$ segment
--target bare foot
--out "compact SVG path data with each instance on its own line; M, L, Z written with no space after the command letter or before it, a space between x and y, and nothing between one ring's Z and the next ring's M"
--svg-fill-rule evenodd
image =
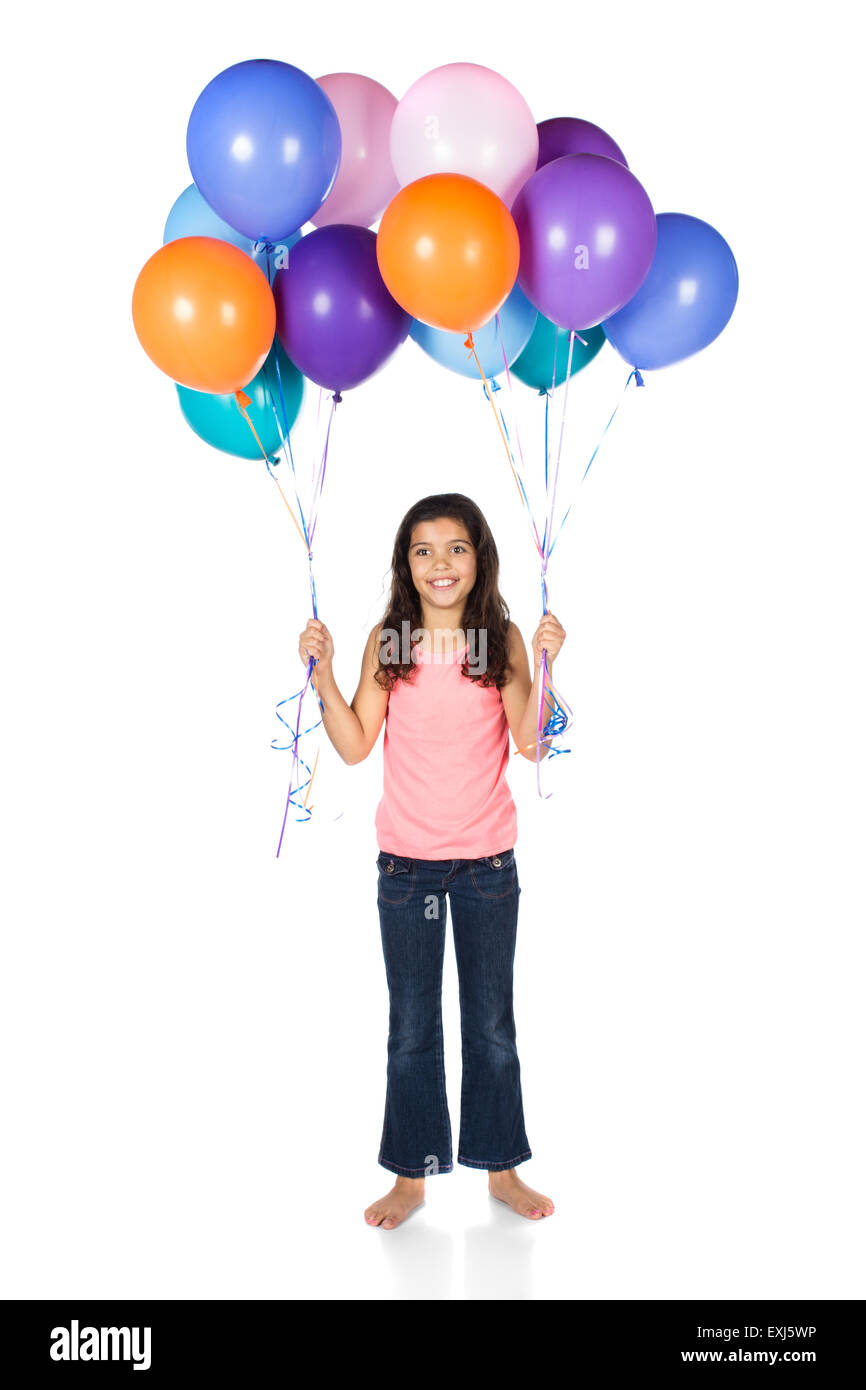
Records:
M369 1225L380 1226L384 1229L392 1229L403 1222L409 1213L424 1202L425 1186L425 1178L413 1179L397 1175L395 1185L387 1195L370 1205L365 1212L365 1219Z
M537 1220L552 1214L555 1209L552 1200L531 1188L518 1177L515 1169L500 1171L489 1171L489 1189L490 1195L507 1204L517 1213L531 1220Z

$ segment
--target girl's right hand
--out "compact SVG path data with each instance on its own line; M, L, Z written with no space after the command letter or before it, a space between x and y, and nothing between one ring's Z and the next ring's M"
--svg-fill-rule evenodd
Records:
M322 621L311 617L299 638L299 655L304 667L308 665L310 656L317 662L313 669L318 675L331 673L334 650L334 645L330 633Z

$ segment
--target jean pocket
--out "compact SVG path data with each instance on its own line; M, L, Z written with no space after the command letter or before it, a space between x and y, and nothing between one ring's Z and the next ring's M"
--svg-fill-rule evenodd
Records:
M415 878L415 863L411 858L380 852L377 857L378 875L378 896L380 900L391 905L400 905L408 900L413 890Z
M481 857L470 862L470 875L476 889L482 897L492 899L505 897L517 891L517 873L514 848L495 855Z

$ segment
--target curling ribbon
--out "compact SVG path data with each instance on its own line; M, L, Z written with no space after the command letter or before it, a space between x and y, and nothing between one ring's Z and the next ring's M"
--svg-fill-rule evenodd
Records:
M263 447L248 412L250 400L243 392L236 392L236 401L260 448L269 474L274 480L308 554L309 577L313 616L318 617L312 548L327 464L331 429L336 407L343 399L339 392L334 393L321 457L318 467L314 464L312 499L307 517L298 494L297 476L287 423L287 416L278 360L275 359L278 392L283 422L270 389L266 384L267 396L276 424L284 456L289 460L300 524L272 466L277 461L271 459ZM291 734L290 744L281 745L272 739L272 747L284 751L291 748L293 756L287 798L276 855L280 855L290 804L302 813L294 818L298 821L309 821L313 808L308 803L318 759L318 752L312 768L299 754L300 739L323 723L321 718L302 731L300 727L304 696L311 684L319 706L324 710L312 677L315 661L311 656L308 663L304 688L277 704L276 715ZM280 707L298 699L297 717L294 731L280 713ZM296 798L306 787L306 794L301 804ZM301 767L309 776L301 782Z

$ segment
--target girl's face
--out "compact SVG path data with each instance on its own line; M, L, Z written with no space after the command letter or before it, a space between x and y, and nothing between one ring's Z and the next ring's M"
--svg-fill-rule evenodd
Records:
M444 517L418 523L412 529L408 559L414 584L423 602L428 605L431 611L461 609L476 580L477 565L475 548L463 523L453 518Z

